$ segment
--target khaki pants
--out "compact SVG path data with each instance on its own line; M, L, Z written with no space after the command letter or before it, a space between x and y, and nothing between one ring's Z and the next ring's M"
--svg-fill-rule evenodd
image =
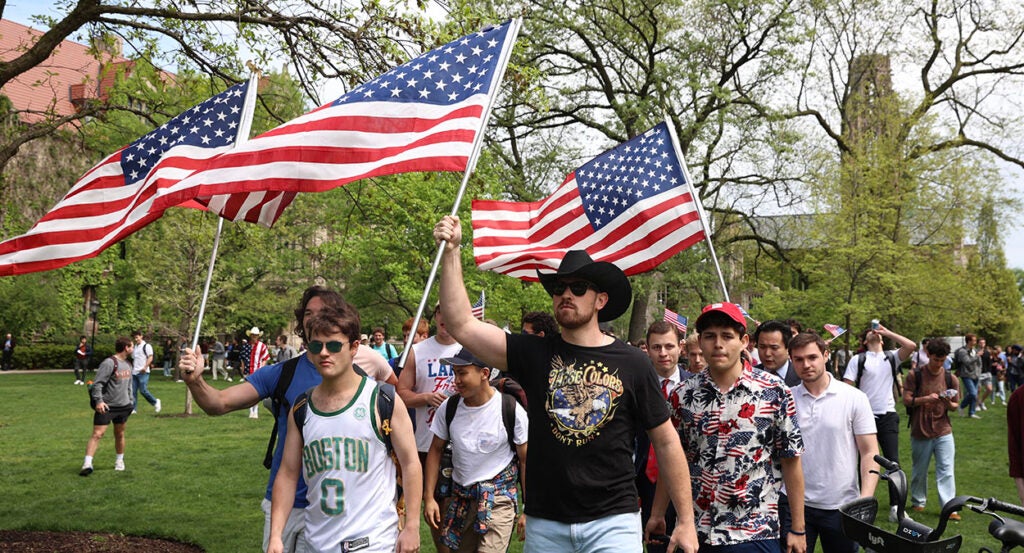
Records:
M515 523L516 513L516 506L508 497L499 495L495 500L492 510L492 518L489 523L487 533L482 535L473 530L472 525L476 520L475 513L467 517L467 525L462 529L460 546L457 553L506 553L509 544Z

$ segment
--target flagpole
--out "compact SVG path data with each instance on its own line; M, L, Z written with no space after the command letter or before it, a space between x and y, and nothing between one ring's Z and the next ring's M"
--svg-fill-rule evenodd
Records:
M456 216L467 186L469 177L474 170L482 149L483 139L497 93L503 79L521 24L521 18L514 18L510 23L508 43L508 48L503 51L502 56L495 69L498 76L491 89L481 122L480 129L475 138L472 151L452 208L449 215ZM442 242L437 249L423 294L417 308L409 335L398 363L398 367L404 367L407 358L412 346L418 324L423 314L427 300L441 262L445 244Z
M235 146L247 141L250 133L254 110L260 71L255 69L250 76L246 94L246 98L243 104L243 112L236 135ZM201 329L206 307L223 226L224 218L218 215L218 223L213 245L206 279L202 296L193 339L191 347L195 352L201 333Z
M679 144L679 141L672 123L666 113L665 118L665 122L670 134L673 147L681 165L685 180L693 201L696 207L705 236L705 240L709 249L719 280L724 297L726 302L731 302L724 278L711 238L710 226L703 208L702 203L693 186L693 182Z
M480 298L481 302L481 320L486 320L486 300L485 289L482 289Z

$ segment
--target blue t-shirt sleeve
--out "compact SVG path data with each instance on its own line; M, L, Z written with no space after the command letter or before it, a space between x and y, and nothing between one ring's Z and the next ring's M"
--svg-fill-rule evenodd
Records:
M282 371L283 362L263 367L258 370L246 376L246 380L256 389L259 395L260 399L268 398L272 395L276 387Z

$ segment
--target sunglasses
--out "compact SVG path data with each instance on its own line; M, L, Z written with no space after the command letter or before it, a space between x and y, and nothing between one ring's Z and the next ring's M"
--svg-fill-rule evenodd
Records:
M328 353L338 353L343 349L346 344L340 341L330 341L325 343L317 340L308 342L307 347L310 352L315 355L320 354L326 345Z
M560 281L553 284L550 289L553 296L562 295L568 287L574 296L584 296L589 289L594 289L595 291L599 291L595 285L589 282L583 281L568 282Z

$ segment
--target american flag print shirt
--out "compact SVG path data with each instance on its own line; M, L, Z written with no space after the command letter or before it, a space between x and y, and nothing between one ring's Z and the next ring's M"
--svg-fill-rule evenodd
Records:
M794 398L782 380L745 363L741 375L729 390L723 393L711 378L707 369L680 384L669 395L672 419L678 430L689 465L693 492L696 523L701 544L724 545L779 538L778 498L782 483L781 459L800 456L804 448L796 417Z

